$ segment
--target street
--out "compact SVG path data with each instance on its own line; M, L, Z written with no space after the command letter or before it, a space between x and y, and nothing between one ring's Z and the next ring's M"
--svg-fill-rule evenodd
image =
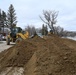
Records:
M6 41L0 41L0 52L1 52L13 46L15 43L12 43L9 45L6 44Z

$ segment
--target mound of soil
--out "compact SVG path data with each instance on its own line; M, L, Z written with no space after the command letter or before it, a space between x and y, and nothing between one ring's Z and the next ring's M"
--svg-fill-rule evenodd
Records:
M23 41L19 44L16 45L12 47L7 50L6 50L1 53L0 54L0 70L2 70L2 68L9 67L23 67L28 61L32 56L35 51L36 49L37 51L37 48L33 43L28 40L30 39Z
M56 37L58 38L54 37L49 37L51 38L47 38L46 43L44 43L45 45L44 46L44 50L43 47L39 48L41 49L37 51L37 68L38 68L36 72L39 72L36 74L41 75L76 75L76 47L75 46L69 47L69 43L68 45L64 42L70 42L72 46L72 43L76 44L76 42L71 40L63 39Z
M76 41L71 40L67 39L64 39L59 37L55 35L51 36L53 35L49 36L47 36L43 38L38 37L40 36L35 36L34 38L28 39L24 41L23 41L19 44L14 46L14 47L9 48L8 50L4 51L1 53L0 54L0 69L7 67L24 67L25 69L24 75L32 75L30 74L35 75L76 75L76 48L75 44L76 46Z

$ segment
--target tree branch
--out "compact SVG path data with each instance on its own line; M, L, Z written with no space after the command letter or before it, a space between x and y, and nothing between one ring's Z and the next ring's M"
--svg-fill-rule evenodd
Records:
M39 16L40 18L44 23L48 24L48 22L44 21L41 16Z

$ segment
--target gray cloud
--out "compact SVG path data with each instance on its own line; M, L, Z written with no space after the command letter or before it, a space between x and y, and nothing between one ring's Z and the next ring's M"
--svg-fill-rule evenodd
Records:
M45 10L54 10L59 11L58 19L58 23L57 24L63 27L68 30L71 29L72 30L76 30L76 25L75 27L76 23L75 21L76 17L76 9L75 11L76 3L75 5L76 1L74 0L0 0L0 8L6 11L7 13L8 7L11 5L9 4L13 4L17 14L18 26L22 26L24 28L27 24L31 24L36 26L37 27L41 27L41 25L43 22L39 19L39 15L42 15L42 11Z

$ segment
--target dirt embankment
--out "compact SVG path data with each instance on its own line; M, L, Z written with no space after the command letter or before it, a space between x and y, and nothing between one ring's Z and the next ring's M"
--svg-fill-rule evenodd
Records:
M4 51L1 53L0 54L0 72L2 72L6 69L4 68L14 67L12 68L17 67L21 67L19 68L23 67L24 70L22 74L19 75L32 75L30 74L35 75L76 75L76 48L75 44L76 46L76 41L71 40L67 39L64 39L57 36L51 35L52 36L47 36L43 38L41 38L37 36L33 37L35 38L24 40L26 41L23 41L19 44L14 46L14 47L7 49L9 50ZM7 74L8 75L11 73ZM12 73L11 75L13 75Z

